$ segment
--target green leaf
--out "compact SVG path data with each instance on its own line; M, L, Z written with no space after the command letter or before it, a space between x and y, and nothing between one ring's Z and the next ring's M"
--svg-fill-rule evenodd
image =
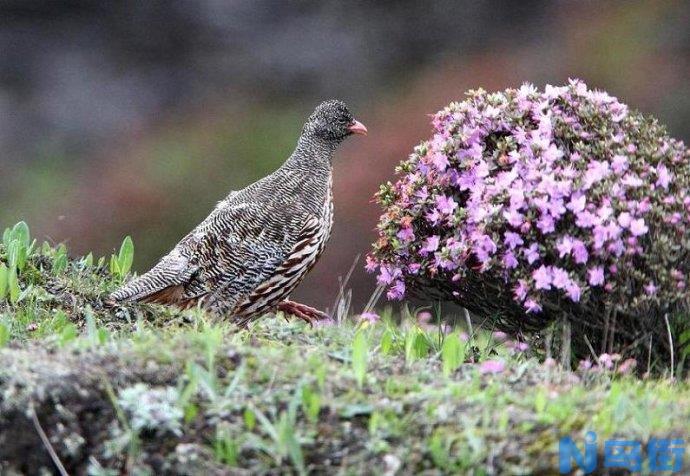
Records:
M364 381L366 374L368 358L368 350L369 344L364 330L359 330L355 335L352 345L352 366L355 377L359 387L361 387Z
M11 337L11 335L9 329L4 324L0 323L0 347L4 347L9 341Z
M465 345L461 341L457 334L454 333L447 336L444 340L441 350L441 354L443 373L446 377L456 370L465 359Z
M16 304L19 300L20 295L21 291L17 275L17 270L13 268L9 270L8 278L9 300L12 304Z
M289 456L295 468L300 475L306 474L302 449L295 430L294 423L290 421L289 416L284 412L282 412L278 424L279 440Z
M424 357L428 354L429 348L429 344L424 333L415 327L415 328L409 330L406 336L405 343L405 348L406 362L409 363L414 360Z
M8 257L8 261L10 269L14 268L18 270L19 272L23 271L26 261L27 255L27 251L23 244L17 239L12 239L9 244L7 251Z
M383 333L381 337L380 348L382 354L387 355L391 353L393 345L393 335L390 329L386 329Z
M12 238L18 240L22 244L25 249L28 249L30 245L30 231L28 225L23 221L21 221L15 225L12 230Z
M308 419L313 423L317 422L321 407L321 395L316 391L309 387L303 388L302 397L303 412L306 414Z
M233 466L237 466L238 457L240 449L235 440L233 439L225 432L218 431L214 444L214 452L217 459L226 465Z
M120 276L124 277L128 274L131 269L133 261L134 253L134 245L132 240L130 236L127 236L123 241L119 253L118 257L118 261Z
M255 428L256 424L256 416L254 412L249 408L245 408L243 416L244 422L246 427L248 431L252 431Z
M371 415L374 410L373 405L365 403L361 403L359 404L350 404L345 406L341 409L339 413L342 418L349 419L356 417L361 416Z
M8 284L8 274L9 274L7 266L3 263L0 263L0 300L4 300L7 296Z
M110 266L110 272L115 276L119 277L121 276L120 269L117 257L115 255L111 255Z
M682 345L686 344L690 344L690 329L688 329L681 333L679 337L680 344Z
M82 263L83 267L88 268L92 267L94 263L94 260L93 253L90 252L89 254L82 259Z
M68 261L67 252L65 247L62 245L57 249L57 254L54 260L53 267L53 271L52 269L54 275L58 275L62 273L67 269Z
M534 400L535 411L538 415L542 414L545 410L548 402L546 391L544 389L540 389L536 393Z
M60 332L59 337L59 341L60 345L64 345L76 339L78 335L78 331L76 326L72 323L69 323L64 326Z

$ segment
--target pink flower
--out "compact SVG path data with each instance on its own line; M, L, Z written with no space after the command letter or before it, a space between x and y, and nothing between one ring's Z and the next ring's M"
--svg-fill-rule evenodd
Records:
M552 282L553 286L557 289L561 289L562 290L567 289L571 281L568 272L558 267L551 267L552 278L553 276Z
M434 226L438 224L441 218L440 214L438 209L432 209L432 211L426 214L425 218L426 218L427 222Z
M502 373L505 369L505 365L503 361L497 360L488 360L481 363L479 369L481 374L493 374Z
M503 212L503 215L510 225L516 228L520 227L524 221L524 215L516 210L512 209Z
M559 257L562 258L570 254L573 248L573 240L571 236L567 235L563 237L559 241L556 246L559 253Z
M523 280L519 280L517 286L515 286L514 291L514 297L520 301L523 301L525 298L527 294L528 288L526 282Z
M517 341L513 341L510 345L515 352L524 352L528 350L530 345L525 342Z
M627 212L624 212L620 213L617 220L619 225L627 229L630 225L632 220L631 214Z
M607 369L611 369L616 361L620 359L620 355L616 354L612 354L604 353L599 356L598 360L601 367Z
M657 178L656 185L666 189L668 188L670 183L672 180L672 175L663 163L656 168Z
M389 284L393 282L393 280L400 276L402 274L400 268L393 268L386 265L381 265L380 267L379 274L377 280L379 284Z
M502 342L506 340L508 336L505 332L499 331L494 331L492 334L493 339L498 342Z
M413 241L415 237L414 233L411 227L404 227L397 232L396 236L401 240L405 242Z
M439 247L440 237L437 235L432 235L426 239L425 244L421 251L429 253L435 252L438 248Z
M581 228L591 228L596 222L595 217L590 211L585 210L576 214L576 225Z
M369 255L366 258L365 270L369 273L373 272L377 269L378 265L378 264L373 256Z
M603 267L599 266L588 269L588 281L591 286L600 286L604 284L604 272Z
M584 371L588 370L592 368L592 362L589 358L584 360L580 360L578 367L578 370L583 371Z
M586 247L582 241L578 239L573 241L572 252L576 263L581 264L585 264L588 260L588 252Z
M616 174L621 174L627 170L628 166L628 158L622 155L615 155L612 159L612 168Z
M458 205L452 197L448 197L444 195L441 195L436 198L436 206L441 214L448 215L452 214Z
M583 194L577 193L579 194L574 194L570 201L566 207L569 210L576 214L580 213L585 209L586 201L586 196Z
M648 231L648 227L646 226L643 218L639 218L631 221L630 226L630 231L633 236L640 236L644 234Z
M535 285L535 289L542 289L546 290L551 289L552 277L550 270L546 266L542 265L532 273L532 277L534 281Z
M370 324L374 324L378 322L380 320L380 316L378 314L371 312L364 312L366 313L362 313L359 317L359 321L362 322L366 322Z
M427 311L422 311L417 314L417 320L421 323L427 323L431 321L432 317L433 317L431 313Z
M589 164L587 172L586 171L584 180L585 184L585 188L589 188L593 184L607 177L610 173L609 164L608 162L592 160Z
M540 257L538 250L538 246L536 243L532 243L528 248L523 249L523 252L529 264L532 264L537 261Z
M513 252L507 251L503 256L503 262L506 268L508 269L512 269L516 268L519 264L519 263L515 256Z
M511 250L516 248L518 246L522 245L524 242L520 235L514 232L507 231L504 236L504 242Z
M552 162L561 158L565 154L554 144L550 144L548 148L544 151L542 155L543 159L548 162Z
M395 300L401 300L405 293L405 285L402 280L398 280L393 283L393 286L388 290L387 295L388 299Z
M555 229L555 221L550 215L546 214L542 215L537 224L537 226L543 234L547 234L553 232Z
M581 289L578 284L571 280L568 284L566 288L566 292L571 301L575 302L579 302L581 295Z
M631 373L635 368L637 365L637 361L633 358L629 358L622 362L616 371L620 374L624 374L623 375Z
M537 313L541 311L542 310L542 306L537 303L534 299L529 298L525 300L524 305L526 309L527 313Z
M431 160L436 169L441 172L445 171L449 164L448 157L444 154L440 152L434 152L432 155Z

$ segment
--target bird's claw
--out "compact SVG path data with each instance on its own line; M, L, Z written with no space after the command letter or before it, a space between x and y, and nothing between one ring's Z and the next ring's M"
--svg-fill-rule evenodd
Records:
M277 305L278 310L282 311L285 315L286 320L288 320L288 315L292 315L303 320L313 327L314 322L329 319L329 316L323 312L309 306L299 303L291 301L284 301Z

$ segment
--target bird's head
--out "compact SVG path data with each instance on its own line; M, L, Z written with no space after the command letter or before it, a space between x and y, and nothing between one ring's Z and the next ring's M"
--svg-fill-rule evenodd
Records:
M304 126L303 133L310 135L325 141L339 143L348 136L354 134L359 134L366 135L367 131L366 126L354 119L344 102L337 100L327 100L318 105Z

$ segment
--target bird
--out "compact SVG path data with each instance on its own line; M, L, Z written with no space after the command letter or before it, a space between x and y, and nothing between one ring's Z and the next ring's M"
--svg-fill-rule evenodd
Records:
M316 321L329 318L326 314L310 306L289 300L290 294L318 261L331 234L333 222L332 163L335 151L346 138L356 134L367 135L367 128L355 119L344 102L339 100L328 100L319 104L305 123L294 151L281 166L269 175L238 191L234 191L216 205L208 217L188 234L149 271L133 279L109 295L105 302L111 305L132 302L167 304L184 309L199 306L215 314L223 316L243 327L265 314L278 311L297 317L312 325Z

